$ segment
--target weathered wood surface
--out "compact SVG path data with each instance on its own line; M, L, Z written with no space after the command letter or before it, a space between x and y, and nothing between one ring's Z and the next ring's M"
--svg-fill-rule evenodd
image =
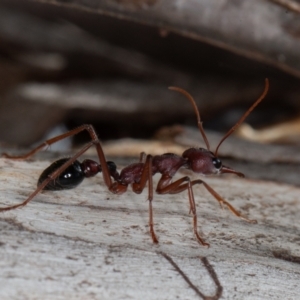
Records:
M58 6L112 16L140 23L158 27L166 33L172 31L213 45L272 65L298 77L300 76L299 67L299 40L297 36L297 20L299 16L299 5L290 6L291 0L284 3L277 1L263 1L259 0L245 1L214 1L210 0L184 1L154 0L134 1L116 1L74 0L66 2L59 0L34 0L44 4L54 4Z
M211 246L208 250L197 243L192 233L192 218L188 213L189 209L187 193L175 195L155 195L154 206L155 229L161 244L153 245L148 232L148 216L147 191L138 196L130 191L120 196L109 194L100 175L85 182L75 190L60 192L43 192L24 208L0 214L0 299L203 299L232 299L298 299L300 292L300 222L300 189L290 185L226 176L219 178L208 177L206 181L243 213L259 222L255 225L246 223L233 216L226 208L223 212L216 201L199 185L194 190L197 204L200 233ZM42 155L30 162L0 159L0 206L21 202L34 190L39 173L51 162ZM208 263L216 273L217 279L209 273Z

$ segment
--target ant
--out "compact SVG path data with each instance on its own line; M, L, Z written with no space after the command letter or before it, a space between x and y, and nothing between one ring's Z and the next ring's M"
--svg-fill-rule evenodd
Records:
M149 226L152 239L154 243L159 243L154 230L152 203L153 197L153 182L152 177L157 173L162 174L155 191L159 194L176 194L187 190L190 208L193 218L193 230L198 242L204 246L210 247L200 236L197 229L197 217L193 191L193 186L197 184L202 184L213 197L219 202L220 206L226 205L231 212L238 217L252 224L257 223L257 221L248 219L240 213L228 202L224 199L211 187L202 179L192 180L187 175L173 182L174 176L180 168L184 168L189 169L195 173L205 175L231 173L244 178L244 174L222 164L221 160L217 156L219 147L238 127L258 104L263 100L267 93L269 88L269 82L266 78L264 91L261 95L239 120L225 135L219 143L214 153L210 151L210 146L204 131L197 106L193 98L189 93L182 89L177 87L169 87L169 89L183 94L191 103L196 114L198 127L206 145L206 149L202 148L190 148L183 152L182 156L171 153L153 156L141 152L139 162L128 165L118 173L116 163L106 160L102 147L95 131L92 125L83 125L70 131L47 140L26 154L18 156L14 156L4 153L3 157L14 159L27 159L39 151L63 139L77 134L85 130L90 134L91 141L72 157L60 159L54 162L47 168L43 172L40 176L36 190L24 201L19 204L1 208L0 211L6 211L18 208L24 206L34 198L37 194L43 190L59 190L75 188L86 178L94 176L98 173L102 171L104 183L111 193L118 194L123 194L131 184L133 192L140 194L148 182L149 218ZM87 159L80 163L77 159L92 146L96 148L100 164L92 160Z

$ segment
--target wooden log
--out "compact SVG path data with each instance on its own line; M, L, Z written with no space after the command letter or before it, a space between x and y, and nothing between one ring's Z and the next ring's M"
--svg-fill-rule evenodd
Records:
M203 238L212 246L208 249L198 244L193 234L187 192L174 195L155 195L153 204L155 229L159 239L159 245L154 245L148 231L148 216L147 191L138 196L130 191L120 196L111 194L107 189L100 175L83 182L81 186L73 190L41 193L25 207L0 214L0 267L0 299L177 299L297 299L300 293L299 279L300 248L299 244L300 190L294 186L250 179L242 179L230 176L206 178L206 182L240 211L251 219L257 219L258 224L249 224L233 216L227 209L223 210L201 185L194 188L198 213L198 227ZM30 162L0 159L0 203L1 207L21 202L35 189L38 176L51 162L44 154Z
M90 0L72 0L67 2L60 0L35 0L40 3L55 5L60 8L73 9L111 16L157 27L161 30L162 36L166 36L171 31L230 51L249 58L269 64L299 78L300 74L299 53L299 41L297 37L297 22L299 11L299 5L293 1L264 1L258 0L233 2L225 0L221 2L209 0L185 1L171 1L167 0L121 1L113 2Z

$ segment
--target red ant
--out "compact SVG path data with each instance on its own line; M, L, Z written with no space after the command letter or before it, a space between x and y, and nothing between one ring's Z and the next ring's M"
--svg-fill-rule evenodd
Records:
M257 221L248 219L242 215L229 203L224 199L204 181L199 179L195 180L191 180L187 175L173 182L173 177L179 169L183 167L189 169L198 174L206 175L215 174L232 173L244 178L243 174L223 165L221 161L217 156L218 150L220 146L227 137L231 135L257 105L261 102L268 92L270 82L266 79L263 93L232 128L224 136L219 143L214 153L210 152L210 146L204 131L197 106L193 98L189 93L182 89L177 87L169 87L170 90L176 91L182 94L191 102L197 117L198 127L206 145L207 149L201 148L188 148L181 156L171 153L167 153L155 156L147 155L145 160L145 153L141 153L139 162L131 164L123 169L118 173L117 168L114 162L106 161L100 142L92 125L83 125L66 133L57 136L46 141L25 155L17 156L12 156L4 153L3 157L15 159L25 159L30 157L42 149L63 139L77 134L85 130L90 134L91 141L87 144L77 153L73 157L57 160L44 170L39 179L37 188L24 202L4 208L0 208L0 211L6 211L24 206L43 190L57 190L74 188L82 182L85 177L91 177L96 175L97 173L102 172L104 181L109 191L115 194L123 194L131 183L133 192L138 194L142 192L148 181L149 221L150 233L154 243L159 243L154 231L153 220L152 202L153 198L153 182L152 177L157 173L162 174L155 191L159 194L176 194L186 190L188 191L190 210L193 216L193 227L197 240L204 246L210 246L200 236L197 229L197 220L196 209L192 187L197 184L203 184L210 194L218 201L221 206L226 205L233 214L242 219L250 223L257 223ZM81 163L76 159L94 145L96 148L100 163L87 159Z

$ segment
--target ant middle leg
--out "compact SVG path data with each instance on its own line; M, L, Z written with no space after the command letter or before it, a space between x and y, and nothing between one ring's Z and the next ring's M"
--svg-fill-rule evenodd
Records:
M152 199L153 201L153 180L152 175L153 177L152 170L152 157L151 155L147 155L145 163L143 168L141 177L139 182L137 183L133 183L132 186L133 191L138 194L142 192L146 185L146 184L148 180L148 191L149 211L149 228L153 243L157 244L158 242L154 229L153 214ZM144 160L144 158L142 158L146 155L143 151L140 156L140 162Z
M187 176L184 177L174 182L170 183L171 179L173 178L167 175L162 175L162 176L158 184L158 186L156 192L160 194L176 194L181 192L185 190L188 190L188 194L190 206L190 211L193 215L193 227L194 233L199 243L205 246L209 247L210 245L203 240L198 232L197 217L196 208L193 191L192 187L193 185L201 183L197 180L191 181L189 177Z

